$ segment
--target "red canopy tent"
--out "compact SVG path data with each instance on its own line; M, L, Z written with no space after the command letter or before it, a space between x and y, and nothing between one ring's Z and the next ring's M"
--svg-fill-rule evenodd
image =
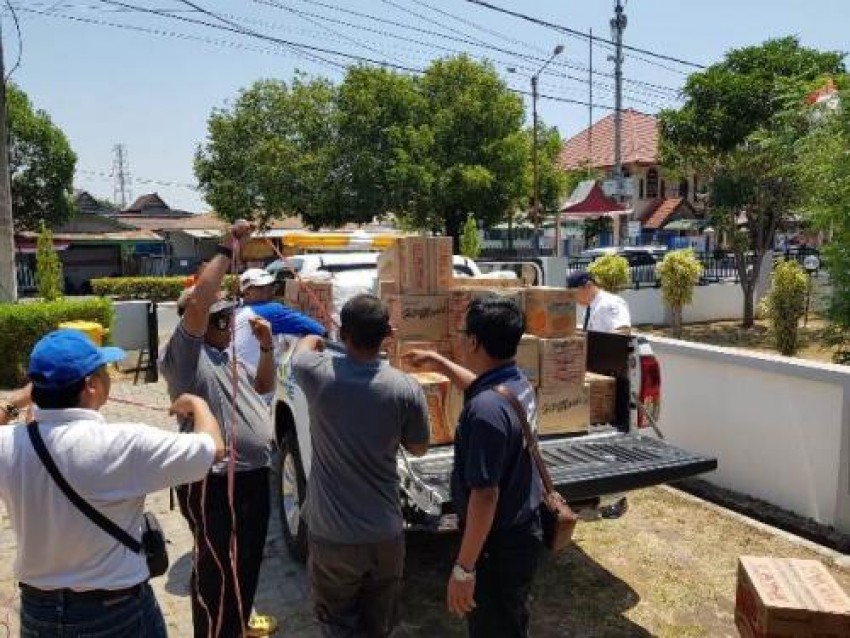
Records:
M628 214L631 212L624 205L617 202L605 194L599 182L592 180L587 180L579 184L561 210L562 214L571 219L585 219L599 217L610 217Z

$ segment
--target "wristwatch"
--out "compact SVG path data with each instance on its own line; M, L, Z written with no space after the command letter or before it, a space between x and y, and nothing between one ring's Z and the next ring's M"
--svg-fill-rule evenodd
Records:
M268 346L268 347L260 345L260 351L263 353L269 353L273 352L274 348L273 346Z
M470 571L466 569L458 563L455 563L452 569L451 575L453 579L459 582L469 582L475 580L475 571L474 569Z
M13 420L17 418L20 414L20 409L12 403L8 402L0 403L0 407L6 414L9 420Z

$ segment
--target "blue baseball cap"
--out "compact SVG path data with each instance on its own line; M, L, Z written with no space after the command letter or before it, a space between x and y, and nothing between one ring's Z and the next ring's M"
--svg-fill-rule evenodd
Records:
M590 282L595 282L593 277L588 271L578 271L569 275L567 282L567 288L570 289L580 288Z
M28 375L35 387L52 390L65 388L85 378L104 365L122 360L126 355L125 351L117 347L96 347L83 332L71 329L61 329L49 333L37 342L30 356Z

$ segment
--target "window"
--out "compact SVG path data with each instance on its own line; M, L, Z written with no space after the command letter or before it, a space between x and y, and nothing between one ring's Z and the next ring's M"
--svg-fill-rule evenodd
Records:
M658 197L658 172L656 168L651 168L647 171L646 182L646 197L649 199L653 199Z
M640 178L639 183L639 199L643 199L644 197L644 187L645 183L643 178Z
M660 182L659 197L664 198L668 197L667 196L667 189L665 180L661 179Z
M687 199L689 194L689 184L687 178L680 180L679 187L679 197Z

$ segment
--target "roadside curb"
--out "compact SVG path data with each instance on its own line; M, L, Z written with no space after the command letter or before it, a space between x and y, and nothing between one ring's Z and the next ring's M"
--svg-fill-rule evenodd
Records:
M670 485L659 485L660 488L683 499L699 505L734 520L797 545L831 560L837 567L850 568L850 556L835 550L776 527L767 524L712 502Z

